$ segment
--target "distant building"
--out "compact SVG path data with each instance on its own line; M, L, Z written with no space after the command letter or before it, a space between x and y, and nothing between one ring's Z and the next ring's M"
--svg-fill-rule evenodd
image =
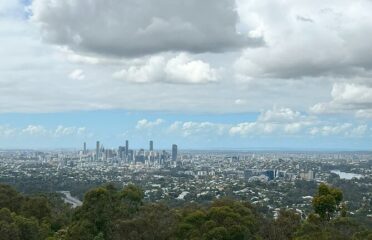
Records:
M149 150L152 151L153 151L153 143L152 139L149 143Z
M264 175L268 177L268 180L273 180L274 178L274 170L266 170L264 173Z
M178 149L176 148L178 148L176 144L173 144L172 147L172 161L176 161L177 159L177 153Z
M128 162L132 162L134 158L134 151L132 150L128 150L128 157L127 155Z
M129 151L129 142L130 141L126 140L125 147L125 156L128 157Z
M145 163L145 153L144 149L140 149L135 157L136 164L138 162Z
M301 172L300 175L299 175L302 180L306 180L309 181L314 180L315 176L315 173L311 170L307 171L309 172Z
M96 143L96 151L95 160L98 161L99 160L100 150L100 143L98 140Z
M126 148L123 146L119 146L118 152L118 156L119 154L120 159L124 159L126 151Z
M83 147L83 154L87 154L87 149L86 142L84 142Z

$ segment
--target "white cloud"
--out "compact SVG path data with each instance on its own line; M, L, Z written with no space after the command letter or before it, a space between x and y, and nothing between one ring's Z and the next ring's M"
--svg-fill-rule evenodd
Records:
M10 137L15 135L17 130L14 128L10 127L6 125L0 125L0 137Z
M40 125L28 125L27 127L21 130L21 131L23 134L27 134L33 136L42 136L47 134L48 132L45 127L44 127Z
M288 108L277 108L275 107L271 110L263 111L259 117L259 121L266 122L291 122L299 120L301 117L302 119L301 113L297 111L293 111L292 109Z
M317 127L311 128L309 132L312 135L330 136L334 135L338 135L352 137L358 137L362 136L366 134L368 129L367 125L360 125L356 126L350 123L340 123L338 124L332 125L328 125Z
M185 54L180 54L174 58L170 59L167 63L165 67L165 72L168 79L174 79L175 82L186 83L202 83L215 82L218 78L216 70L212 68L209 64L204 62L200 60L194 60L189 56Z
M74 127L76 126L67 127L60 125L55 128L46 128L45 126L39 125L28 125L27 127L19 129L15 128L0 126L0 135L6 135L6 134L14 136L21 135L27 135L33 137L34 137L40 136L54 138L53 137L59 138L60 137L82 137L91 136L92 134L87 131L86 127Z
M372 61L369 57L372 53L372 47L369 41L369 37L372 33L371 23L372 19L370 12L372 8L372 2L368 0L361 0L356 3L348 0L328 1L317 0L300 2L295 0L281 1L274 2L269 0L255 1L238 0L238 9L243 25L256 32L260 32L264 37L266 44L259 48L246 50L238 60L235 67L240 77L253 78L292 78L297 79L308 76L316 77L321 76L343 76L364 75L372 70Z
M178 1L162 0L156 4L152 2L144 7L149 0L139 0L137 8L125 1L107 1L69 0L65 1L39 0L33 1L34 16L32 21L28 20L22 1L1 1L0 32L2 46L0 50L0 112L51 112L114 109L145 111L171 111L189 113L235 113L258 112L262 109L270 109L274 104L295 109L303 113L316 104L324 113L335 112L355 113L357 117L370 118L372 109L370 103L370 61L371 45L368 41L370 33L370 4L363 0L356 4L343 0L300 2L292 0L279 2L239 0L235 9L234 1L191 1L185 10ZM242 52L225 52L231 49L241 49L241 42L248 35L265 38L266 44L259 48L246 49ZM178 27L186 26L189 21L194 29L200 29L199 35L192 31L179 35ZM131 33L140 31L152 36L140 39ZM292 132L299 128L294 119L293 125L287 126L287 131ZM233 79L236 74L244 79L250 78L249 82L237 82ZM272 123L266 127L266 131L278 132ZM362 75L365 81L358 80L354 75ZM350 84L337 89L332 85ZM201 37L206 38L201 45L197 40ZM39 40L48 38L53 44ZM127 84L132 82L157 84ZM170 28L160 29L167 23ZM76 81L88 77L89 81ZM160 7L166 3L169 8ZM112 79L113 72L118 79Z
M149 58L148 61L141 65L137 66L132 66L127 69L124 69L113 74L114 78L121 79L129 82L138 83L164 82L168 83L195 84L214 82L218 81L218 75L217 70L213 69L209 64L200 60L195 60L188 55L183 53L169 59L168 60L161 56L157 56Z
M368 126L366 125L360 125L358 126L353 129L352 128L351 135L352 136L362 136L366 134L368 130Z
M302 114L289 108L279 108L275 107L272 109L264 111L258 116L257 121L253 122L248 122L240 123L232 127L229 131L230 135L236 135L247 136L251 134L255 135L260 134L290 134L288 135L300 133L303 129L313 125L318 124L318 122L316 118L312 116Z
M67 127L60 125L54 130L54 136L57 137L75 136L80 136L85 134L86 132L86 128L84 127Z
M284 132L291 134L299 133L302 129L304 126L304 124L300 122L298 122L294 123L286 124L284 128Z
M257 123L255 122L244 122L246 123L241 123L234 125L236 126L231 127L229 131L230 135L234 135L232 136L239 135L246 136L257 131Z
M276 121L264 121L260 120L265 113L264 111L257 119L256 121L244 122L234 124L205 122L187 122L177 121L171 124L168 128L169 132L178 134L184 137L218 136L231 137L247 137L270 136L274 136L289 137L293 136L300 137L313 136L328 137L335 136L350 137L348 138L367 136L365 135L369 132L368 125L364 124L359 125L351 123L333 122L321 121L313 117L307 117L303 115L299 116L299 120L288 119L288 121L281 120L280 122Z
M84 80L86 77L84 71L80 69L75 69L77 70L72 71L69 75L70 78L74 80Z
M128 0L115 1L99 0L95 1L85 0L67 0L63 1L45 0L34 0L32 4L33 21L40 25L44 39L58 45L64 45L77 52L131 57L170 51L186 51L195 53L210 52L219 52L251 45L256 45L261 41L257 39L252 39L247 35L237 34L236 27L238 18L235 8L235 2L228 0L206 0L202 1L190 0L186 2L169 0L161 0L156 2L149 0L139 0L135 2Z
M369 118L372 111L372 87L369 85L361 83L334 83L332 91L332 100L329 102L319 103L311 107L310 110L311 111L318 114L326 113L349 112L355 113L357 117L365 118Z
M233 102L237 105L242 105L246 104L246 100L242 99L237 99Z
M177 121L175 122L169 126L169 131L173 133L178 133L185 137L187 137L197 135L207 135L212 134L222 135L226 132L227 128L228 127L223 124L219 124L208 122L190 122L192 121L185 122Z
M236 123L237 124L224 123L202 122L193 122L189 121L187 122L177 121L170 125L168 129L172 133L177 133L185 137L197 135L234 136L240 136L244 137L248 136L271 135L280 135L285 136L307 134L306 130L312 127L324 124L316 118L317 117L301 114L301 113L288 108L273 108L273 109L262 112L255 121Z
M145 64L138 66L132 66L127 69L124 69L113 74L113 77L117 79L121 79L129 82L138 83L147 83L163 81L165 80L163 79L165 75L163 71L163 69L165 65L165 60L162 56L158 56L156 57L151 57Z
M142 130L145 129L150 129L160 125L165 122L164 121L164 120L159 118L154 121L150 121L146 119L142 119L137 122L136 129Z
M20 9L21 5L20 5L19 1L11 0L0 0L0 18L6 16L8 16L15 17L20 15L22 11Z

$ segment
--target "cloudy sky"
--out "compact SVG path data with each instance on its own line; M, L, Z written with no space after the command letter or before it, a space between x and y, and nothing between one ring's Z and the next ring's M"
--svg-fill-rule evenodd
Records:
M277 1L261 0L93 0L0 0L0 148L40 148L79 147L84 140L92 147L97 138L109 147L116 147L128 138L134 147L147 146L148 139L153 139L157 148L168 148L174 142L182 148L273 149L372 150L372 11L372 0L306 0L302 1L290 0Z

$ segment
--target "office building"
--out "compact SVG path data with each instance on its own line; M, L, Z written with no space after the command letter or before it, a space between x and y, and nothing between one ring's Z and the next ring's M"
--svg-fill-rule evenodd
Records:
M95 160L98 161L99 160L100 150L100 143L98 140L96 143L96 153Z
M129 142L130 141L126 140L125 147L125 156L128 157L129 149Z
M178 145L174 144L172 146L172 161L176 161L177 159L177 146Z
M152 151L153 151L153 143L152 139L149 143L149 150Z
M87 154L87 149L86 142L84 142L83 147L83 154Z
M120 159L124 159L125 154L126 150L125 152L125 147L123 146L119 146L118 153L118 157L119 155Z

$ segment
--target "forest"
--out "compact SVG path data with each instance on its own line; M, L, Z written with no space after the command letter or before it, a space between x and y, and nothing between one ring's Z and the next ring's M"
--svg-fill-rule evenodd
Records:
M121 189L109 184L94 188L85 193L82 207L74 209L64 202L58 193L25 195L18 192L12 186L0 184L0 240L118 240L122 239L131 240L176 240L180 239L197 240L292 240L365 240L372 239L372 233L371 224L360 222L349 214L346 203L343 199L343 192L339 189L329 185L321 184L316 188L312 203L313 212L304 219L294 209L281 209L278 216L274 219L267 216L251 203L227 198L216 199L210 203L202 205L194 203L186 203L181 206L172 207L162 202L152 202L144 201L144 193L140 188L134 185L128 185Z

